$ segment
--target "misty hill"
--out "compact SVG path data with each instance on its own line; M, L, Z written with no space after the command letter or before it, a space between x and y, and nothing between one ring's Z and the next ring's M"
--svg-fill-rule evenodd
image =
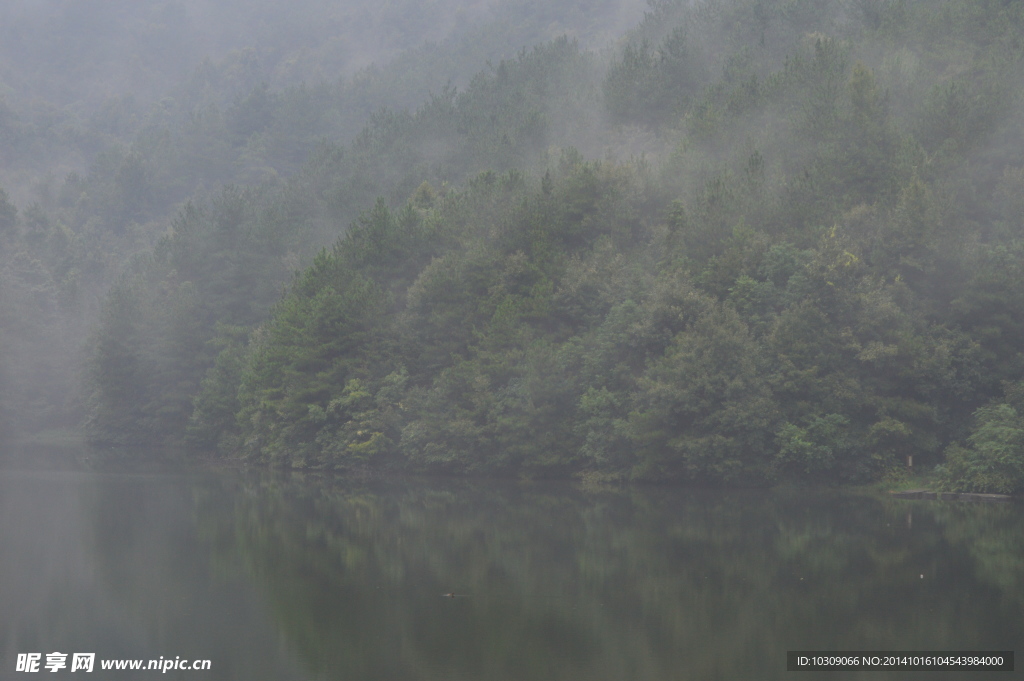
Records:
M607 58L563 37L486 67L461 88L438 88L413 110L380 112L351 141L316 142L316 87L255 87L201 137L140 137L121 161L120 202L99 197L68 179L63 211L84 195L91 211L121 210L119 244L146 238L144 225L189 192L210 150L239 148L247 186L211 191L212 175L148 254L135 259L103 302L100 325L87 344L88 433L96 442L178 444L277 465L343 470L385 470L755 483L794 478L847 482L879 478L913 456L916 463L944 464L951 486L1012 492L1023 484L1021 230L1024 226L1021 62L1024 13L1015 3L977 2L709 0L701 3L658 2ZM192 139L192 161L151 165L180 153ZM29 215L8 212L24 241ZM69 229L86 253L99 239ZM50 226L44 248L59 248L58 228Z
M285 8L275 3L187 2L114 3L50 1L5 3L0 10L0 223L5 239L0 257L0 339L6 349L0 361L0 383L6 386L0 405L0 421L25 433L82 420L79 384L84 341L109 287L136 254L148 253L167 232L177 212L189 201L205 203L226 185L258 185L280 191L324 142L349 144L373 118L396 121L434 95L448 98L453 88L465 86L488 61L517 56L523 48L566 31L595 48L614 39L621 27L642 15L642 4L588 0L551 6L540 3L352 3L296 2ZM380 191L365 185L366 194L302 242L306 253L330 243ZM284 280L275 280L271 287L278 292Z
M307 0L291 3L178 0L135 2L96 0L12 0L0 8L0 135L5 151L0 167L2 182L22 200L36 200L28 192L48 171L59 179L71 170L81 174L95 164L99 153L147 146L136 136L158 134L188 138L214 118L223 117L236 138L259 122L250 110L247 121L231 126L238 108L266 87L279 96L297 88L313 91L291 105L313 108L299 124L305 133L349 140L378 108L414 109L432 92L438 92L447 84L462 87L488 62L514 57L521 49L566 34L595 49L607 45L643 15L641 0L581 0L553 3L488 0L471 3L436 0L429 2L330 2ZM300 163L309 150L300 146L290 152ZM238 179L222 173L215 178L221 183Z

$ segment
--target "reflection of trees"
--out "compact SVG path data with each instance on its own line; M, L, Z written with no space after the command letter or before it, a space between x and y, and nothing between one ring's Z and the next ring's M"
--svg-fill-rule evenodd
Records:
M936 521L943 527L943 536L952 548L969 556L974 570L973 574L978 582L998 592L1004 608L1019 611L1024 601L1024 536L1020 529L1021 511L1018 505L997 503L993 504L947 504L933 505Z
M221 558L239 559L265 592L282 634L312 672L342 678L705 678L782 677L786 649L949 649L1011 647L1021 626L1017 614L998 607L999 598L1020 599L1021 538L1010 537L1020 512L963 505L908 504L840 494L705 492L667 488L587 493L559 485L456 482L332 483L267 476L247 478L229 498L201 499L197 507L205 538L218 547ZM452 589L469 597L452 600L439 597Z
M80 618L72 632L89 637L75 649L65 637L51 636L52 650L96 651L98 658L155 659L162 656L212 660L212 679L282 679L303 678L273 644L275 636L237 565L214 564L211 570L210 548L204 535L197 535L192 511L198 498L210 517L231 513L231 505L211 506L209 499L228 499L233 486L216 478L141 474L89 475L73 480L85 523L81 539L88 549L89 560L84 566L68 565L68 571L84 582L73 599L63 599L58 608ZM154 672L140 672L136 677L126 672L118 675L125 679L144 678ZM171 671L166 678L186 678L185 673Z

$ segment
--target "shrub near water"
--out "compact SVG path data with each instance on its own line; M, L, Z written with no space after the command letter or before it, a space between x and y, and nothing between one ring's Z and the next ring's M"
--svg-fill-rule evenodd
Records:
M965 446L955 444L946 449L946 462L943 468L944 483L954 491L1013 494L1024 490L1024 421L1019 408L1024 398L1024 384L1015 384L1007 388L1007 402L994 403L978 409L974 415L976 424Z

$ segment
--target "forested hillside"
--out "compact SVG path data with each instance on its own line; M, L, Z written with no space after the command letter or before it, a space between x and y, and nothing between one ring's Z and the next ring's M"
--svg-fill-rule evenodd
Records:
M606 45L643 14L642 0L583 0L553 4L534 2L330 2L299 0L290 4L212 0L155 0L141 3L99 0L13 0L0 6L0 349L0 432L32 435L46 428L75 426L84 419L80 388L88 336L110 287L137 255L145 260L187 204L210 207L225 186L252 187L248 195L280 193L326 145L347 146L370 124L381 134L432 98L449 99L491 61L513 58L525 48L568 32L593 49ZM331 244L378 194L394 191L392 180L373 178L332 199L336 212L301 237L277 235L295 246L282 275L269 270L263 280L276 299L292 270L307 263L318 248ZM420 171L391 166L396 174ZM363 157L373 153L366 138Z
M84 354L85 431L97 444L171 444L272 465L348 471L401 471L756 484L795 479L850 483L876 479L907 463L940 465L950 488L1011 492L1024 488L1024 75L1024 5L1000 0L710 0L656 3L610 52L562 36L490 63L477 63L472 79L422 91L394 76L385 88L396 103L409 91L419 102L360 117L333 99L363 85L256 84L224 109L167 104L167 111L188 111L189 123L143 126L128 147L61 183L48 209L0 204L0 224L27 259L58 264L63 251L82 259L52 270L54 315L86 272L113 273L112 265L77 265L138 251L106 296ZM3 321L14 343L31 332ZM160 220L174 205L183 205L169 226Z

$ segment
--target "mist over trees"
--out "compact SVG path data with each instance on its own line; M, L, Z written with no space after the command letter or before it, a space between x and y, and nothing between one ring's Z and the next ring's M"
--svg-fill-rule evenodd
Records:
M98 99L83 94L48 119L39 115L34 90L6 85L0 111L0 137L11 150L0 197L2 374L7 418L32 428L79 422L94 443L172 445L275 465L349 471L404 471L760 484L790 479L845 482L872 481L906 462L941 466L950 488L1012 492L1024 487L1024 333L1022 76L1024 8L1005 2L880 0L652 2L642 18L613 3L438 6L420 30L412 4L335 12L330 3L310 3L284 21L268 2L245 24L218 32L212 3L150 3L121 14L122 38L153 24L215 56L198 65L160 61L153 91ZM22 21L44 32L72 10L57 2ZM32 79L59 64L56 55L16 68L5 50L5 71ZM375 52L358 50L364 24L394 31ZM113 73L99 56L83 60L81 82ZM80 376L82 403L67 399L74 375ZM81 166L58 179L42 169Z
M0 226L4 236L0 314L6 351L0 359L0 380L7 386L0 401L0 420L24 433L79 424L83 418L80 389L86 341L111 284L156 246L185 204L210 202L227 184L278 190L325 144L350 144L371 120L398 120L433 96L448 98L491 60L499 62L542 40L568 32L594 47L607 44L642 15L642 3L593 0L548 7L545 3L331 3L307 1L284 6L274 3L175 2L117 3L50 0L6 3L0 11ZM338 216L301 242L309 253L331 242L381 190L368 179ZM289 255L288 272L309 260ZM287 277L267 280L278 295Z

